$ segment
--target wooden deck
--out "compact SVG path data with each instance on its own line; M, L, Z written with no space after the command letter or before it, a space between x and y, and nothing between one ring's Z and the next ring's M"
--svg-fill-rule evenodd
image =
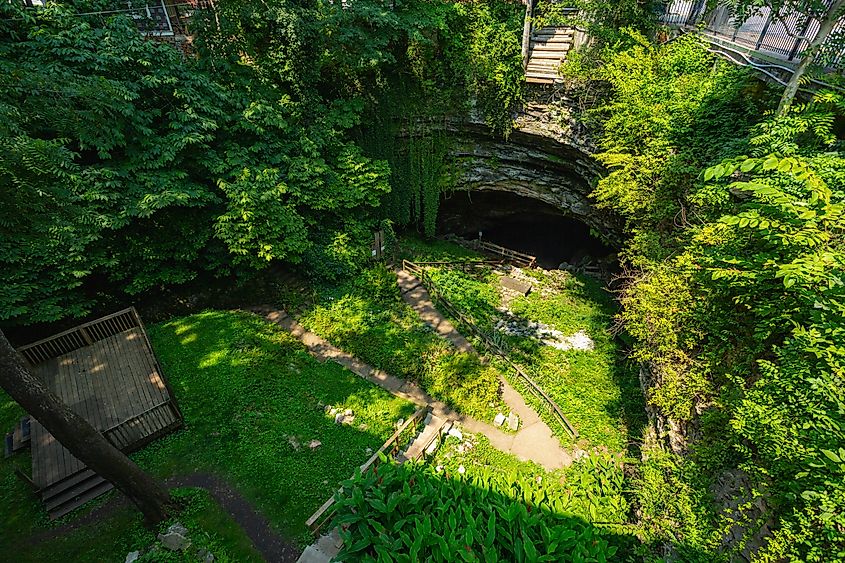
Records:
M128 309L20 349L35 374L72 409L89 422L117 447L124 451L131 451L176 428L181 424L181 416L164 379L141 322L134 309ZM32 480L41 491L52 492L60 488L57 484L73 484L88 469L34 419L32 425Z

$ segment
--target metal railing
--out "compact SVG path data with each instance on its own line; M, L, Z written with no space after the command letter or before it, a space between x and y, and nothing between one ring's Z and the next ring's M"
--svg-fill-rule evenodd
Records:
M720 5L708 10L706 0L676 0L669 4L661 18L661 22L669 26L700 29L702 33L730 42L773 58L788 62L796 62L809 45L818 32L820 24L816 19L799 13L783 10L774 13L769 7L762 7L743 21L738 21L727 6ZM829 69L840 69L843 65L843 53L832 45L825 45L816 57L816 63ZM845 21L839 21L830 37L842 36L845 32Z

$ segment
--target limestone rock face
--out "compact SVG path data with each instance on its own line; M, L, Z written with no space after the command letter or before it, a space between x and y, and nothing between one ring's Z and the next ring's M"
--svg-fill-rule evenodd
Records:
M507 140L495 136L485 125L469 122L449 124L453 137L451 160L455 189L462 191L503 191L540 201L556 208L564 214L588 225L614 246L620 239L621 225L616 217L596 208L589 196L592 181L606 173L603 167L586 151L587 143L569 144L560 142L553 137L524 130L515 130Z

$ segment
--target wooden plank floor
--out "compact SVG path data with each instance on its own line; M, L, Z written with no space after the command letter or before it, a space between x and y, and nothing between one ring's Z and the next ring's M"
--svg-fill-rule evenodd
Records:
M99 430L104 431L139 415L169 400L169 394L140 328L136 327L35 366L34 371L72 409ZM83 464L72 455L37 422L33 420L32 433L33 482L41 489L86 468ZM144 431L132 437L139 440L177 420L171 409L157 409L149 414L154 420L132 425L142 427Z

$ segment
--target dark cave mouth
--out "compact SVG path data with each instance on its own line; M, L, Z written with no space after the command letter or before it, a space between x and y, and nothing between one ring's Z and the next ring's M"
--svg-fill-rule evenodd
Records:
M476 239L480 232L483 239L515 250L536 256L538 265L545 269L558 269L563 264L576 265L588 263L614 263L616 250L592 233L589 225L562 213L559 209L538 200L502 191L481 191L469 192L459 191L444 195L440 202L437 225L439 234L454 234L463 238Z

